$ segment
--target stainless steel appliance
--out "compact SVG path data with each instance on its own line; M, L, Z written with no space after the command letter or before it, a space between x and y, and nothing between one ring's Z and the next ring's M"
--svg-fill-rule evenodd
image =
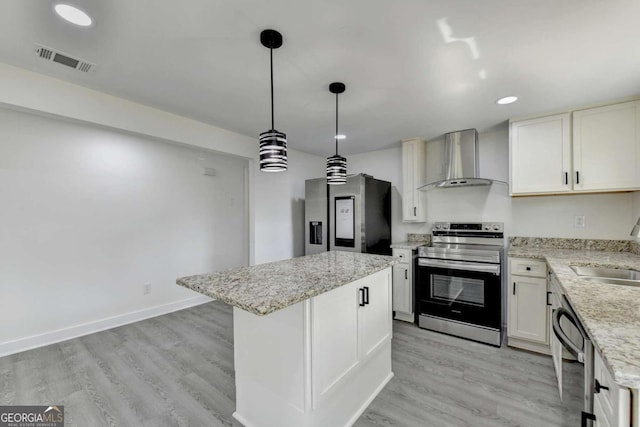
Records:
M305 255L335 250L391 255L391 184L364 174L349 176L345 185L327 185L326 178L310 179L305 182Z
M552 328L554 333L551 339L551 346L554 365L558 379L559 392L562 398L562 353L558 354L553 348L566 348L580 363L584 364L583 392L584 400L584 408L581 414L581 427L591 427L595 419L594 412L594 348L588 335L568 301L565 295L560 293L561 287L555 283L556 279L554 275L550 274L551 285L557 299L559 305L552 310ZM554 339L558 341L561 347L554 343Z
M418 248L418 257L416 291L416 309L418 325L422 328L429 329L497 346L501 346L502 330L501 324L502 310L502 282L501 278L504 241L503 224L498 222L482 223L458 223L438 222L433 225L431 246Z
M434 179L422 187L421 189L433 187L444 188L470 186L485 186L490 185L494 182L505 182L481 178L479 167L479 152L478 133L476 129L468 129L466 130L452 132L445 134L443 150L443 176L434 175Z

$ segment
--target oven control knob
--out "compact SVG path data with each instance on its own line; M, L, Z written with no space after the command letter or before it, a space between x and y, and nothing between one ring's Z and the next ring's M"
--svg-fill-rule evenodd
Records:
M448 224L443 224L442 227L444 230L448 229Z
M438 229L438 230L442 228L442 225L440 224L435 224L435 228Z
M489 224L485 224L484 226L484 230L490 230L491 226Z
M498 231L500 230L500 226L496 224L494 226L493 224L493 229L494 231Z

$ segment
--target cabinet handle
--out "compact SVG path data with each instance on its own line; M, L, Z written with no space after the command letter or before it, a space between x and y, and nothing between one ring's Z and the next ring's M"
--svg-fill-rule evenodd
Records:
M531 267L527 266L526 269L527 271L531 271Z
M549 295L553 293L551 292L547 292L546 299L546 304L547 306L551 306L552 305L549 301Z
M369 287L364 286L366 287L363 288L364 292L364 304L362 305L366 305L369 304Z
M600 393L601 390L609 390L609 387L604 386L597 380L599 379L595 379L595 393Z
M414 216L417 216L417 207L414 206Z
M364 294L364 290L363 288L359 288L359 306L363 307L364 306L365 306Z
M409 270L405 269L405 280L408 280L408 271Z
M564 173L565 177L565 185L568 185L568 172L566 172Z
M513 290L512 292L514 296L516 293L516 282L513 282Z
M576 184L579 184L580 183L579 176L579 171L576 171Z
M593 414L582 411L581 414L581 427L587 427L588 423L588 420L592 420L594 421L596 420L596 416Z

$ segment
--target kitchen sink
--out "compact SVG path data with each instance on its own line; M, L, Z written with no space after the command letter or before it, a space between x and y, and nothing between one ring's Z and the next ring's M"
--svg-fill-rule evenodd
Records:
M609 284L617 285L630 286L640 287L640 280L636 280L618 279L614 278L594 277L586 277L586 276L581 279L588 280L594 282Z
M595 282L618 285L640 287L640 271L628 269L603 268L599 267L576 266L570 266L575 273L583 279Z
M584 276L592 278L621 279L627 281L640 281L640 271L628 269L603 268L599 267L578 266L570 266L573 271L579 276Z

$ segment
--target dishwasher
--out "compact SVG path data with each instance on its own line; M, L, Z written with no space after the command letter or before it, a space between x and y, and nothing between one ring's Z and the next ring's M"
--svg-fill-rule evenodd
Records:
M551 348L554 366L558 380L559 393L562 399L562 348L567 349L569 353L584 365L584 387L583 391L584 403L583 410L581 414L581 427L592 427L595 419L593 412L594 400L594 348L589 337L572 308L556 279L554 274L550 273L551 287L554 300L552 304L552 323Z

